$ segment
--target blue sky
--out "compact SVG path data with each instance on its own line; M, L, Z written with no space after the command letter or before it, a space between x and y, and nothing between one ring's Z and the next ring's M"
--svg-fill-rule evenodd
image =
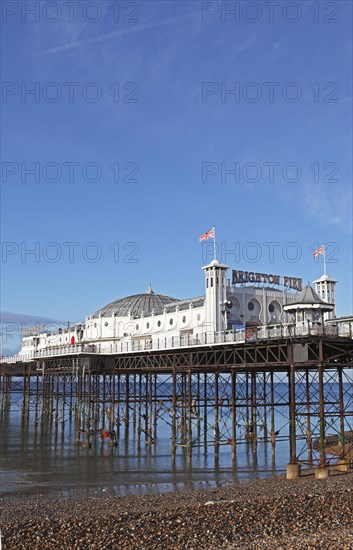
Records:
M352 7L350 2L323 3L281 2L274 9L272 22L265 2L240 2L152 1L119 3L120 14L110 8L114 2L81 2L72 14L63 3L53 1L51 11L44 11L45 1L35 17L24 13L24 2L12 2L2 16L2 304L2 312L74 322L116 298L145 291L150 281L155 291L180 298L203 294L204 250L197 237L215 224L221 259L233 268L302 277L305 282L322 275L322 263L313 262L312 251L316 244L331 243L327 272L338 280L338 314L352 313ZM241 7L237 22L224 12L226 8ZM238 167L239 177L221 172ZM276 243L273 259L266 243ZM38 177L25 172L36 166ZM269 178L269 163L273 169L273 179ZM227 94L233 88L241 95ZM25 91L36 88L36 96Z

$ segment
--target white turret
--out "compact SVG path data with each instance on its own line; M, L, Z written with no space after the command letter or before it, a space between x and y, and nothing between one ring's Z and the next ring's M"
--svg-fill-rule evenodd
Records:
M336 285L337 281L332 279L326 274L324 274L318 279L312 282L315 284L315 290L319 297L324 301L334 306L332 310L324 314L324 320L333 319L331 318L336 317Z
M228 267L215 259L202 268L205 273L205 325L206 332L216 332L226 330L225 306L226 304L226 275Z

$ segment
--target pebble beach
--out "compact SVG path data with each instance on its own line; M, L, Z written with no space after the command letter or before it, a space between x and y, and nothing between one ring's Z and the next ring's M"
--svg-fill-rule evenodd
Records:
M283 476L244 482L232 482L220 488L125 497L102 496L77 499L62 499L50 497L2 497L0 515L3 550L20 549L139 549L169 549L297 549L344 550L353 549L353 473L345 474L337 472L326 480L315 480L313 474L289 481Z

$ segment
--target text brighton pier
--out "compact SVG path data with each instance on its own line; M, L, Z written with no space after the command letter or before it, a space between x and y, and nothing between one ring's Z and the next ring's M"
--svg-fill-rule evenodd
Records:
M282 285L288 288L295 290L302 291L302 279L293 277L276 275L270 274L250 272L246 271L234 270L232 272L232 284L243 283L265 283L277 285Z

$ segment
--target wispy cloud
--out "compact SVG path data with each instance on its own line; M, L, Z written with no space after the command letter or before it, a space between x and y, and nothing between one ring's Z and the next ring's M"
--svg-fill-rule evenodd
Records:
M56 322L54 323L58 323L59 321L44 317L36 315L31 315L19 313L14 313L10 312L0 311L0 323L4 324L5 323L23 323L27 324L42 323L42 324Z
M147 30L179 23L184 23L193 21L197 15L196 12L169 18L158 21L132 26L128 28L96 36L92 36L88 38L73 41L35 53L34 56L54 54L68 51L96 43L105 41L134 33L139 33Z
M245 51L249 48L256 42L257 38L257 37L256 33L252 33L245 38L245 40L240 43L235 49L236 49L236 53L241 53Z
M348 234L352 234L352 190L349 188L341 188L339 192L333 192L332 188L308 186L303 193L304 205L307 216L323 226L328 227L336 227Z
M44 325L48 330L52 330L58 328L63 325L63 323L55 320L40 316L0 311L0 355L12 355L18 352L21 348L21 341L23 329L36 325Z

